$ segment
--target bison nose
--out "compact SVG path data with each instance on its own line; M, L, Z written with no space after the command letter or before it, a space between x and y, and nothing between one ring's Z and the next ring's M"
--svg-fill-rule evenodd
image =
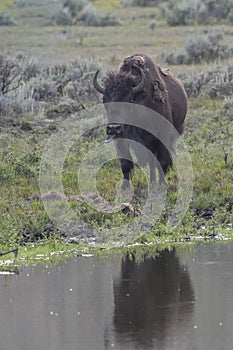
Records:
M115 138L119 136L121 133L121 125L117 124L108 124L106 130L107 135L106 138L105 142L107 143L111 141Z

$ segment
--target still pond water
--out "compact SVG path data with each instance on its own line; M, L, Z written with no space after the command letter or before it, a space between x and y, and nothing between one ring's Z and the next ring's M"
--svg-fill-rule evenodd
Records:
M164 251L155 259L148 258L138 264L134 261L111 256L106 258L86 257L77 257L58 267L24 267L18 275L6 276L0 274L0 350L106 350L110 349L129 350L231 350L233 346L233 244L202 244L190 253L183 253L181 249L170 252Z

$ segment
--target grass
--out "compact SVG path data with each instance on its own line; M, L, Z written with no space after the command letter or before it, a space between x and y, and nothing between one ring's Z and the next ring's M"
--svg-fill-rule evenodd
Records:
M66 244L68 243L60 238L52 240L44 240L18 247L18 255L16 258L13 253L1 257L0 264L0 272L15 273L19 273L21 266L30 265L30 266L41 265L50 265L55 266L65 262L70 258L81 256L86 256L86 257L94 255L98 257L102 256L106 257L110 254L122 257L126 256L131 257L139 263L140 261L144 261L145 257L155 257L163 250L173 250L174 248L182 254L192 251L199 245L202 243L211 243L215 242L217 247L220 244L228 244L228 242L232 240L232 236L226 232L217 241L213 237L206 235L207 236L192 237L189 241L185 235L175 239L168 236L157 237L156 241L152 244L146 241L129 245L125 245L117 248L112 248L100 249L97 247L84 245L79 245L72 243ZM5 247L0 247L0 251L3 251Z
M113 10L113 8L119 6L120 2L119 0L92 0L93 4L102 9L107 10Z
M0 11L5 10L10 6L13 4L14 0L1 0L0 7Z
M103 71L116 68L123 57L135 52L144 51L161 62L161 53L185 46L186 39L199 31L200 27L168 27L157 8L131 8L123 9L117 6L117 1L96 1L95 5L104 10L108 9L123 23L119 27L84 27L80 26L62 27L54 25L52 18L57 5L52 1L36 0L28 2L21 7L10 6L7 13L16 20L16 27L0 27L1 42L0 49L8 49L12 55L18 52L33 55L37 61L52 67L81 58L86 59L95 58ZM23 115L0 116L1 121L0 134L0 250L7 250L11 247L20 246L18 262L23 263L58 257L76 254L86 248L82 246L67 244L67 239L62 239L46 213L41 199L38 179L42 151L50 135L54 133L59 125L67 116L63 113L55 117L50 116L50 123L47 122L48 117L41 107L40 112L33 114L29 111ZM194 176L194 190L191 204L182 224L171 233L166 230L166 219L176 200L176 174L175 170L168 173L168 197L166 210L149 234L140 238L137 243L150 244L172 244L176 241L181 242L210 237L229 238L233 233L232 223L233 201L232 192L233 177L232 138L232 112L224 113L224 98L210 99L207 95L189 99L189 108L185 132L183 138L192 157ZM103 215L94 211L82 200L76 200L80 196L77 178L77 167L82 161L89 149L104 139L104 131L100 131L95 137L88 135L75 143L67 154L63 174L63 184L70 206L82 217L93 225L107 227L112 224L117 225L129 223L132 219L121 213ZM102 167L98 173L97 186L102 196L109 201L114 201L117 190L117 185L121 178L121 173L118 162L111 162ZM140 170L136 167L133 180L136 193L135 204L139 206L144 201L146 180ZM207 71L215 66L216 62L203 65L170 67L175 73ZM224 30L226 43L231 41L230 26L216 24L215 28ZM97 100L82 100L85 106L95 105ZM153 17L157 23L153 32L149 27L149 23ZM226 67L231 63L229 59L220 63ZM88 252L95 248L88 247Z

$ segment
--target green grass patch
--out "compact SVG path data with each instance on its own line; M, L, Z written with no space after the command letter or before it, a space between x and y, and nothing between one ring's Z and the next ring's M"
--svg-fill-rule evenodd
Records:
M37 265L56 266L66 262L71 258L76 258L82 256L87 257L95 255L97 259L101 256L108 258L109 255L116 255L122 258L126 256L135 260L139 263L145 259L150 257L155 258L162 250L173 250L174 248L182 253L193 251L196 247L202 243L206 244L215 242L216 246L219 244L227 244L233 240L233 233L226 231L217 238L211 235L206 235L198 236L192 235L188 240L186 234L180 234L176 237L168 236L156 236L149 234L140 242L136 242L132 244L117 247L113 248L88 246L84 244L68 243L60 238L46 240L42 240L32 244L27 244L23 246L17 246L18 250L18 255L15 257L13 253L0 257L0 272L18 274L22 266L33 266ZM0 246L0 251L2 252L7 251L8 246Z
M91 1L97 6L105 10L110 10L114 7L119 6L120 2L119 0L95 0Z
M7 8L7 7L11 6L14 2L14 0L1 0L0 5L0 11L2 10L6 10Z

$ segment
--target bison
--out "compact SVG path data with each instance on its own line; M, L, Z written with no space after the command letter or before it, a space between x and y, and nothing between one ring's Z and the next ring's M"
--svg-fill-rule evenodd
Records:
M172 124L177 131L177 135L182 134L184 127L184 122L187 111L187 96L184 88L180 81L167 69L162 68L144 53L138 53L124 58L117 72L109 72L102 87L98 80L99 71L96 72L93 81L94 86L97 91L102 94L108 117L112 121L107 124L106 131L107 135L106 142L117 139L116 147L118 155L120 159L122 172L124 177L122 187L128 187L132 169L133 169L133 163L130 151L130 143L126 140L132 140L145 146L157 159L160 165L161 170L165 175L172 165L172 157L166 146L159 139L143 128L129 124L124 124L118 120L116 109L114 112L114 105L118 102L136 104L150 109L156 112ZM149 163L150 169L150 182L155 181L155 162ZM171 145L173 145L177 137L167 135Z

